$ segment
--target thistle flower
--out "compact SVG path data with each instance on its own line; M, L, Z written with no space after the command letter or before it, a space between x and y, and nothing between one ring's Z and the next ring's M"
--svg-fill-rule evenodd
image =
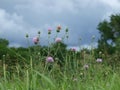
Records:
M51 34L52 29L50 28L48 28L48 34Z
M101 63L102 61L102 59L101 58L97 58L96 62Z
M26 34L26 38L30 37L28 36L30 35Z
M68 32L68 28L67 27L65 31Z
M38 35L39 34L42 32L38 31Z
M54 62L54 61L53 57L49 56L46 58L46 62L51 63L49 62Z
M33 40L34 44L38 44L39 40L39 38L38 37L34 37Z
M62 39L57 37L55 40L55 42L59 43L60 41L61 43Z
M57 32L60 32L61 28L61 26L59 24L57 27Z
M75 49L77 48L73 47L72 46L71 51L75 52L77 50Z

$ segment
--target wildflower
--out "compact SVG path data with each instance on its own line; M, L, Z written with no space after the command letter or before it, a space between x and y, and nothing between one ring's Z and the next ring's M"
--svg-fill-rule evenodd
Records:
M76 50L76 48L74 47L70 49L72 50L71 51L75 52Z
M48 34L51 34L51 30L53 29L49 28L48 29Z
M54 61L53 57L50 56L46 58L46 62L50 62L48 63L53 62L54 62Z
M55 42L59 43L60 41L61 43L62 39L57 37L55 40Z
M57 27L57 32L60 32L61 28L61 26L59 24Z
M33 40L34 44L38 44L39 40L39 38L38 37L34 37Z
M96 61L96 62L101 63L102 61L101 57L100 59L99 57Z
M83 69L88 69L89 67L88 63L87 65L86 63L83 67L85 68Z
M66 32L68 32L68 28L66 28Z
M39 34L42 32L38 31L38 35Z
M30 35L26 34L26 38L30 37L28 36Z

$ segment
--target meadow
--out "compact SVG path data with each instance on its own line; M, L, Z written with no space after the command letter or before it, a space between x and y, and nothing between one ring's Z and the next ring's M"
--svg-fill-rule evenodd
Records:
M65 36L63 37L58 37L58 36L62 29L59 25L56 30L56 35L53 42L51 43L48 39L48 46L44 47L40 47L40 33L42 32L38 32L38 34L33 39L34 46L29 46L30 41L29 40L29 34L25 35L28 43L28 48L21 48L22 50L19 48L7 48L7 50L11 53L3 55L2 54L2 58L0 61L0 90L119 90L120 88L120 64L115 59L119 60L119 54L115 53L114 55L108 55L100 51L97 51L97 49L93 47L90 49L83 48L79 51L74 48L66 49L67 46L64 43L64 39L65 39L69 40L69 36L68 32L69 32L68 28L65 29ZM52 30L48 28L48 37L49 39L52 34ZM91 38L94 40L94 37ZM8 55L11 54L12 52L12 55Z

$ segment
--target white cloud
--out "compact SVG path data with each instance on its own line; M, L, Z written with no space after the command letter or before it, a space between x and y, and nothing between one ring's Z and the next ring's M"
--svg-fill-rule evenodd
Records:
M22 41L23 39L25 36L26 32L31 32L35 29L31 27L24 22L22 16L20 16L15 13L11 14L7 13L4 9L0 9L0 29L1 27L0 36L2 38L6 38L12 42L10 43L16 45L21 44L19 46L23 45L23 43L21 43L25 41Z

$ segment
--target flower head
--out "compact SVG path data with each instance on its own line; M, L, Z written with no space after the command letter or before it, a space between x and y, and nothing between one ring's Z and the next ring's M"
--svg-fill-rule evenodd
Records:
M38 31L38 35L39 34L42 32Z
M54 62L54 61L53 57L49 56L46 58L46 62L50 62L48 63L53 62Z
M102 61L101 57L100 59L99 57L96 61L96 62L101 63Z
M68 28L67 27L65 31L68 32Z
M70 50L74 52L76 51L76 48L74 47L73 46Z
M60 41L61 43L62 39L57 37L55 40L55 42L59 43Z
M84 69L88 69L89 67L88 63L87 65L86 63L83 67Z
M26 34L26 38L30 37L28 36L30 35Z
M48 28L48 34L51 34L52 29L50 28Z
M34 44L38 44L39 40L39 38L38 37L34 37L33 40Z
M57 32L60 32L61 28L61 26L59 24L57 27Z

